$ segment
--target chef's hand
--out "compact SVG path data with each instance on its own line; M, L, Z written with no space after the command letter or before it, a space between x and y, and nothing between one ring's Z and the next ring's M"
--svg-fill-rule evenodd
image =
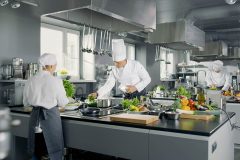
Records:
M137 89L136 87L131 85L127 85L126 89L127 93L132 93L138 90Z
M98 94L99 93L95 92L88 95L89 96L94 96L92 97L97 98Z

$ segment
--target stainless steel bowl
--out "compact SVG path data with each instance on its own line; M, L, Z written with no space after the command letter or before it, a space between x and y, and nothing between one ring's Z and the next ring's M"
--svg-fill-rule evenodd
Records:
M164 113L165 118L168 119L175 120L179 119L179 113L178 113L174 111L168 111Z

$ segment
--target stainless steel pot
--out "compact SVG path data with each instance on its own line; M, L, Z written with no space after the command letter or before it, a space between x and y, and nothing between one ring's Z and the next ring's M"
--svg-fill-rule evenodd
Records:
M97 107L102 108L110 107L111 105L111 99L97 99Z

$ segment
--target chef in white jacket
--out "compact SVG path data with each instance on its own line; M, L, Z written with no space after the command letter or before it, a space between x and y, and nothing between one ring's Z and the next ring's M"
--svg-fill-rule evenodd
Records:
M207 86L210 88L216 88L220 89L224 91L227 91L229 88L231 84L230 81L230 76L223 68L223 62L218 60L216 60L211 64L209 68L209 72L207 72L206 78Z
M126 99L130 99L135 98L135 97L140 98L140 96L145 94L145 88L151 81L151 79L148 73L141 63L137 61L133 60L128 60L126 54L126 47L123 39L113 39L112 42L112 55L113 61L115 66L113 67L111 72L106 82L96 93L92 93L91 95L92 95L99 98L104 97L109 94L109 93L115 85L116 80L120 83L119 89L122 90Z
M24 90L23 96L23 100L24 106L32 106L33 108L30 117L29 126L28 149L29 153L35 157L40 160L43 155L48 155L51 160L58 160L62 159L64 146L62 129L62 125L59 111L58 107L64 106L68 103L68 99L64 88L62 80L57 78L53 76L57 63L56 56L52 54L46 54L48 53L42 55L39 59L39 63L43 70L38 73L34 76L29 79L26 84Z

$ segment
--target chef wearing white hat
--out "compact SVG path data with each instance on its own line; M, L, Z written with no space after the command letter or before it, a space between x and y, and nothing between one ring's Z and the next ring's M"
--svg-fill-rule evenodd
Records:
M207 86L210 88L216 88L220 89L224 91L227 91L229 88L231 84L230 81L230 76L225 70L224 72L223 66L223 62L219 60L217 60L213 62L209 68L209 72L207 73L206 78Z
M122 90L125 96L125 98L131 99L136 97L140 99L140 96L145 94L145 88L151 81L151 79L148 73L144 67L138 61L132 60L128 60L126 54L126 47L123 39L113 39L112 42L112 56L114 63L115 67L112 70L106 82L96 93L92 93L93 96L96 97L98 96L99 98L104 97L110 92L115 85L116 81L120 82L120 87L119 85L120 90Z
M48 155L51 160L58 160L62 159L64 143L63 142L63 138L61 120L59 111L58 106L64 106L68 103L68 99L64 88L62 80L59 79L53 76L57 63L56 56L53 54L49 54L47 53L42 55L39 59L39 63L42 67L42 71L38 72L35 76L31 77L27 82L24 89L23 100L24 106L32 106L33 108L30 118L29 124L29 128L28 149L31 155L39 159L44 155Z

